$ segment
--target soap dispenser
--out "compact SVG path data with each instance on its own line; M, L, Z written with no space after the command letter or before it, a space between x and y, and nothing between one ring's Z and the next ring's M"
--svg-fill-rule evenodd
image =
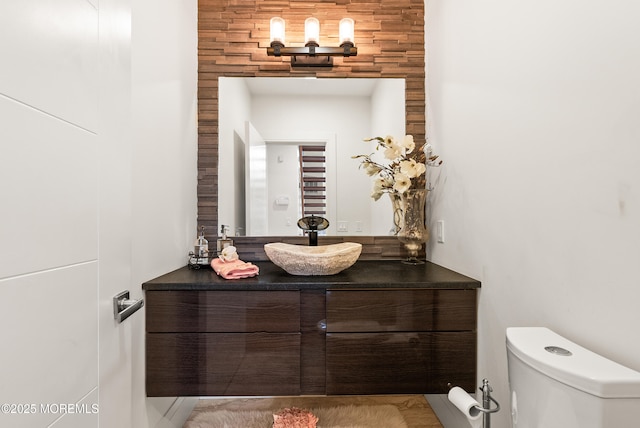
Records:
M225 248L229 246L233 246L233 240L229 238L228 238L227 234L229 231L229 226L223 225L221 225L221 233L222 237L217 240L217 252L219 253Z
M208 255L209 257L208 241L204 235L205 231L205 227L202 225L200 233L196 240L194 248L194 252L196 257L196 264L201 265L209 265Z

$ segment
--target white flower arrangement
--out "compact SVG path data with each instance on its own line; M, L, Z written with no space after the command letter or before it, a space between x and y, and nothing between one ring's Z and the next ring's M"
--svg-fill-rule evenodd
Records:
M384 157L390 162L386 164L375 162L372 158L373 154L352 156L352 158L361 160L360 166L370 176L376 176L371 197L377 201L385 193L403 194L410 189L426 189L426 172L427 166L439 166L442 162L437 155L434 155L430 144L423 145L420 149L416 150L414 139L412 135L405 135L401 140L397 140L392 136L366 138L364 142L377 141L376 150L383 150Z

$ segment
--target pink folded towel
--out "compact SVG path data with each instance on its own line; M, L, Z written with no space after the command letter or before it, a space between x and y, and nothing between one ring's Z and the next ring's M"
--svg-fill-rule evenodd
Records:
M244 262L240 260L224 261L219 258L214 258L211 262L211 266L218 275L226 279L236 279L253 277L259 274L259 268L251 263L249 262Z

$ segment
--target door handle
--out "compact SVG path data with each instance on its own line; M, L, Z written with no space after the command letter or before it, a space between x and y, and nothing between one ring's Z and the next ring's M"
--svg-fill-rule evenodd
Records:
M118 323L120 323L141 308L145 304L143 299L138 300L130 299L130 294L128 290L122 292L113 297L114 313L114 319L116 319Z

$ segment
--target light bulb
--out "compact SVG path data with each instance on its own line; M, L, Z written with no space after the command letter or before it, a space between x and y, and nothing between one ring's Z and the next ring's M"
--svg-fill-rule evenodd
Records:
M350 43L352 46L354 43L354 20L350 18L343 18L339 24L339 39L341 47L345 43Z
M270 21L270 40L271 44L275 43L279 43L283 45L285 44L285 22L283 18L277 17L273 17Z
M305 45L311 43L319 45L320 25L318 19L312 17L305 20Z

